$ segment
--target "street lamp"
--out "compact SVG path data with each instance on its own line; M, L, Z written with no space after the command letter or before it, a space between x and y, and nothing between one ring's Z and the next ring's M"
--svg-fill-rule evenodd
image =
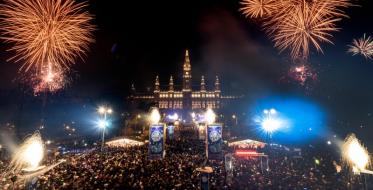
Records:
M212 124L214 123L216 119L216 115L213 110L209 108L205 114L205 120L207 123L208 124Z
M154 108L151 110L150 116L150 120L151 124L158 124L161 118L161 116L158 109Z
M276 118L272 117L277 114L277 111L273 108L272 108L269 110L266 109L262 112L266 115L265 116L261 124L265 132L267 132L267 136L268 134L271 139L271 137L272 133L277 130L281 127L281 121Z
M270 109L269 113L272 114L272 115L277 113L277 111L273 108L271 109Z
M192 112L191 115L194 120L196 117L196 113L194 112Z
M98 113L104 117L102 121L101 119L98 124L98 125L102 130L102 138L101 151L103 150L105 139L105 130L108 125L107 118L107 114L112 114L113 112L114 111L110 108L105 106L100 106L98 109Z
M105 120L99 120L98 125L98 127L103 129L107 127L108 126L108 122Z
M100 107L99 107L98 111L100 114L104 114L106 112L106 108L102 106Z
M179 119L179 117L177 113L172 114L174 115L170 115L166 116L169 117L167 118L173 121L175 121Z
M216 119L216 115L212 109L210 108L208 108L206 112L204 114L204 122L202 123L198 126L198 131L200 140L204 140L206 138L207 132L207 127L212 124L214 124ZM206 155L207 157L207 154Z
M154 158L160 159L164 157L165 153L165 124L161 123L160 124L161 119L161 115L158 109L159 108L151 108L151 111L148 117L149 123L149 142L148 147L149 153L149 157L153 159Z
M272 133L277 130L280 126L280 122L276 119L272 118L268 118L263 120L262 125L263 129L267 132Z
M236 115L234 113L232 116L232 119L236 120L235 121L235 125L238 125L238 119Z

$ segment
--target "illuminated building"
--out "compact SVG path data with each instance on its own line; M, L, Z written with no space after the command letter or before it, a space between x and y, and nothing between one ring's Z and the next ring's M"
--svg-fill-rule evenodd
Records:
M224 95L221 91L221 86L218 75L216 76L213 89L209 90L207 87L204 76L201 77L200 81L200 85L196 88L191 88L197 86L192 86L192 68L191 64L188 50L186 50L185 55L183 66L182 85L177 87L174 83L174 80L172 76L170 77L168 86L164 89L161 88L160 81L159 77L157 75L155 80L153 92L148 94L136 92L133 84L132 88L130 97L129 97L132 102L139 102L143 101L148 102L157 107L162 111L177 110L183 112L206 110L207 108L211 108L215 110L219 110L220 109L231 100L240 98L236 96L232 96Z

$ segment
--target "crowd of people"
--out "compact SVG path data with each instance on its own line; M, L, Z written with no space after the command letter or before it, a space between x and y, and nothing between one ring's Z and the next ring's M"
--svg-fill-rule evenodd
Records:
M200 183L200 174L195 168L207 165L213 167L213 172L210 176L209 183L210 189L339 189L361 189L365 187L362 178L351 175L347 170L339 170L333 156L326 152L302 150L302 154L297 156L290 155L286 150L267 147L262 150L268 157L268 162L255 158L234 157L232 170L226 171L224 160L205 161L205 147L202 141L192 138L180 138L167 143L165 158L158 160L148 159L148 152L147 145L125 148L106 147L102 153L99 148L88 150L82 153L66 154L48 158L48 165L62 158L67 161L36 178L30 187L37 189L150 189L199 189ZM9 176L1 176L0 189L13 189L13 184ZM15 189L25 189L28 183L15 183ZM2 161L0 167L2 169L6 168L6 161ZM232 152L231 148L225 147L224 153Z

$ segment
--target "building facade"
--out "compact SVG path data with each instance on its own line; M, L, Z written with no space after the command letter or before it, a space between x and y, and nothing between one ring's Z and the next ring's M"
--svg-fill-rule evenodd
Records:
M205 110L209 108L216 110L220 109L231 100L236 99L240 97L223 95L221 91L221 86L218 75L216 76L213 89L208 90L204 76L201 77L200 81L200 85L196 88L192 89L192 68L191 64L188 50L186 50L185 55L183 66L182 83L181 87L179 86L175 86L173 77L171 76L169 80L169 83L166 89L161 89L160 81L158 76L156 76L153 93L149 94L143 94L136 92L134 86L132 86L132 94L130 95L130 99L135 102L144 101L152 102L156 106L162 111L173 110L186 111L194 111Z

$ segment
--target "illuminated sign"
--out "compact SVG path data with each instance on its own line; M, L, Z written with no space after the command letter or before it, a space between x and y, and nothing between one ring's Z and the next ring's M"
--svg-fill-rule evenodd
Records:
M174 139L174 134L175 126L171 125L170 124L167 128L167 138L170 140Z
M222 159L222 151L223 145L222 132L222 125L220 124L211 124L213 125L208 125L207 127L206 150L207 148L206 152L208 159Z
M152 159L162 158L164 151L164 140L165 142L164 135L165 131L164 130L164 125L162 124L151 125L149 132L149 157Z
M236 150L235 154L238 156L242 156L253 157L265 156L264 153L259 153L254 150Z

